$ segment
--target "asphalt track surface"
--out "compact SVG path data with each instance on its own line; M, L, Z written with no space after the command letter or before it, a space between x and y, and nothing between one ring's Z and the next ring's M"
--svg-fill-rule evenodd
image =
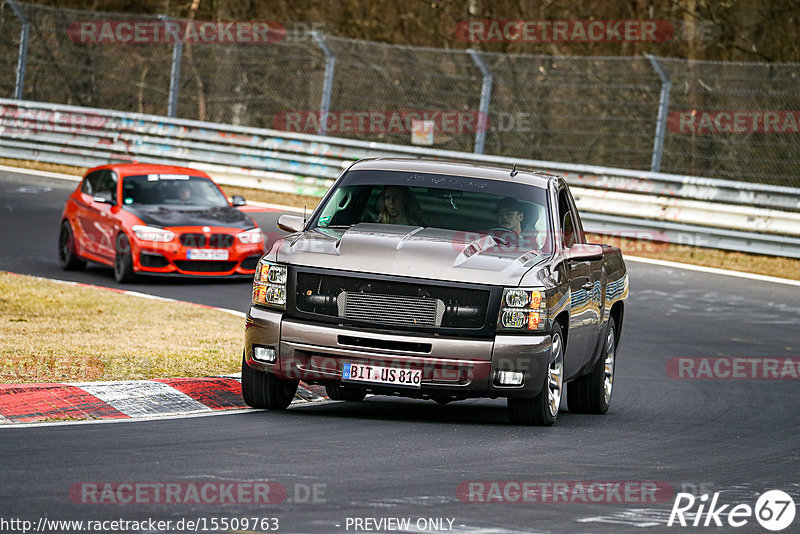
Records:
M432 402L371 397L362 403L335 402L293 407L285 412L254 411L221 416L91 424L42 425L0 429L0 518L125 520L231 517L272 517L280 519L280 532L355 532L352 518L418 518L450 518L457 532L653 532L695 529L666 526L674 498L658 503L591 503L582 501L537 503L469 503L460 501L456 488L466 481L647 481L668 483L675 492L720 493L719 504L754 504L757 496L768 489L783 489L800 505L800 380L691 380L670 378L665 368L674 357L797 357L800 351L800 288L644 264L629 261L631 291L619 353L612 408L604 417L561 413L554 428L515 427L508 423L503 400L461 401L443 407ZM59 218L64 201L76 183L5 173L0 174L0 269L120 288L109 268L92 267L78 274L59 271L56 253ZM81 482L227 482L272 480L288 488L287 500L269 505L233 504L84 504L70 499L69 487ZM245 311L249 300L250 283L158 280L135 285L138 291ZM257 217L266 231L274 231L275 213ZM753 518L737 532L767 532ZM316 483L317 500L304 498ZM798 530L800 516L786 532Z

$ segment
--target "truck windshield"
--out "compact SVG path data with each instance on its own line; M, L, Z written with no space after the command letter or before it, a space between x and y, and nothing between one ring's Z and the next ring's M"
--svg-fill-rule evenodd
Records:
M492 235L496 241L514 248L539 249L544 248L548 232L546 190L527 184L456 176L389 171L349 171L316 214L311 227L329 228L348 227L361 223L394 224L466 232L472 235Z

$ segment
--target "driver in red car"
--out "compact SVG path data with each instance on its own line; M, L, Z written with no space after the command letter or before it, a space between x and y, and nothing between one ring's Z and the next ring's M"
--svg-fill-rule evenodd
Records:
M178 197L181 203L188 204L192 203L191 201L192 193L191 189L188 184L180 184L177 188Z

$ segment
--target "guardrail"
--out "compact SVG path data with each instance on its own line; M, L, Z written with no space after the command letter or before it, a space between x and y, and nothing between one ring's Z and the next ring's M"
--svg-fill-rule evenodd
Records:
M516 165L562 174L571 185L588 230L642 237L649 231L652 238L692 245L800 258L800 189L706 178L493 156L369 142L90 108L23 101L0 99L0 156L84 167L113 162L132 161L188 165L208 171L221 183L320 197L349 162L366 157L421 157L506 166Z

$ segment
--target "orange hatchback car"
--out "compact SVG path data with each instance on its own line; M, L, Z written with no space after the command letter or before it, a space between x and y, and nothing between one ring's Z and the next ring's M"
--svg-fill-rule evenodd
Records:
M132 282L138 274L212 276L253 275L259 259L264 254L264 235L253 220L236 207L246 205L243 196L233 196L232 203L206 173L189 168L146 164L111 164L90 169L67 201L62 215L59 239L59 261L64 270L84 269L87 260L113 266L116 280L120 282Z

